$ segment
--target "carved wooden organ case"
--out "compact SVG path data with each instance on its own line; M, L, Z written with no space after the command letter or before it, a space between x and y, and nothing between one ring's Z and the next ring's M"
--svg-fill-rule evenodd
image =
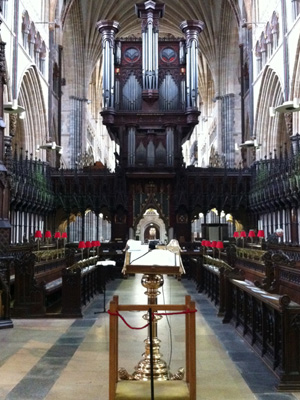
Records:
M103 60L103 106L101 114L111 137L121 147L118 159L119 166L126 177L130 193L128 211L132 217L128 223L134 226L147 204L142 206L137 210L135 198L141 194L147 195L141 188L148 187L151 182L161 187L168 187L166 195L171 202L170 185L175 187L175 171L183 167L181 146L190 136L194 127L198 123L199 111L197 106L198 86L198 37L204 26L203 22L192 20L182 22L180 28L184 37L176 38L170 35L163 38L159 38L159 20L164 16L165 4L150 0L135 5L136 16L141 19L141 37L118 38L120 27L118 22L109 20L98 21L97 27L102 36ZM169 215L165 216L171 225L175 219L174 205L168 207ZM151 194L148 206L153 206L160 201ZM158 181L164 179L164 184Z

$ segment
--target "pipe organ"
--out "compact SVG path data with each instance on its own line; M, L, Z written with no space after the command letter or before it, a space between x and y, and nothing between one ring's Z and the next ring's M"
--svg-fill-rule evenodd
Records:
M180 236L189 237L190 229L185 206L180 208L184 218L175 217L173 188L176 187L176 178L178 170L183 166L182 145L190 136L198 120L200 113L197 107L198 83L198 36L204 28L204 22L196 20L183 21L180 26L183 36L178 38L171 35L163 38L159 38L159 20L164 17L165 5L158 1L149 0L135 4L135 14L141 21L141 37L123 38L118 22L104 20L98 22L97 27L102 36L103 58L103 106L101 114L110 136L120 147L120 153L118 157L119 169L126 177L130 193L127 206L123 204L122 208L128 212L127 224L133 227L138 218L137 214L149 206L160 210L162 206L159 194L161 190L168 190L164 200L164 207L170 211L170 216L166 217L165 223L174 226L178 223L177 231ZM119 225L114 227L116 237L123 237L126 227ZM158 188L153 192L144 192L149 187ZM140 204L141 210L136 210L136 204Z
M120 145L120 161L123 167L154 167L158 156L160 165L172 167L181 162L181 146L189 137L198 121L199 112L197 108L198 82L197 54L198 50L198 36L204 28L204 22L196 20L184 21L179 25L185 37L181 38L170 37L159 40L159 19L164 16L165 7L163 3L150 0L135 5L135 13L141 21L141 38L115 38L120 30L119 22L103 20L98 22L97 27L102 36L103 58L103 107L102 112L103 122L107 126L112 139Z

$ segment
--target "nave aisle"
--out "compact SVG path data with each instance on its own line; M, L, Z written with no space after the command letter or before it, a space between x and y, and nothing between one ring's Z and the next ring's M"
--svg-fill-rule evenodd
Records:
M108 327L109 318L107 313L103 313L103 295L101 295L88 307L82 320L46 319L14 320L14 328L0 330L0 400L108 400L108 350L109 346ZM279 393L275 391L276 378L235 332L231 326L222 324L221 319L216 316L216 311L206 297L196 292L193 282L186 279L179 281L172 277L165 277L165 284L157 301L166 303L179 304L184 303L184 297L188 292L197 303L197 400L291 400L300 399L300 393ZM166 316L158 324L158 336L161 341L162 358L168 362L172 353L170 372L175 373L179 367L184 366L184 322L179 320L184 316L171 316L168 323ZM147 331L130 330L121 320L119 326L121 336L119 366L125 368L132 374L135 365L141 360ZM140 284L141 274L124 280L111 281L107 286L106 297L108 302L115 294L119 296L120 303L128 304L132 303L145 304L147 299L144 293L145 289ZM132 326L139 327L145 324L141 313L129 313L125 318ZM171 344L169 325L173 334Z

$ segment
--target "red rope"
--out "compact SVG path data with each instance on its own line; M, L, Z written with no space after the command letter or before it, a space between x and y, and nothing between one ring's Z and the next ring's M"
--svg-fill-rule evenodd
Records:
M127 322L125 319L118 311L114 313L109 311L108 309L108 314L120 317L127 327L128 326L130 329L139 330L143 329L149 326L149 323L141 327L133 327L127 323ZM189 309L179 312L160 313L153 313L153 315L162 316L174 315L185 314L194 313L198 311L196 310L190 310Z
M145 328L149 326L149 323L148 323L145 325L141 327L133 327L127 323L124 317L120 314L119 314L118 310L116 313L113 313L108 310L108 312L110 315L114 315L120 317L125 324L126 325L131 329L138 330L144 329Z

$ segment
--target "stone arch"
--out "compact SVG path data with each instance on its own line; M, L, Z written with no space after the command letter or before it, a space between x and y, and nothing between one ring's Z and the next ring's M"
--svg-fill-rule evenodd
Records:
M257 104L254 128L254 136L256 137L258 145L259 144L263 143L263 153L258 154L261 159L267 156L275 150L273 149L279 150L280 144L289 142L289 135L287 131L283 114L275 113L275 115L270 115L270 108L278 106L282 104L284 99L282 87L278 76L274 70L270 68L266 68L262 77L262 82Z
M300 97L300 37L298 40L296 54L295 58L295 62L291 79L291 85L290 98L292 99L296 98L299 99ZM292 113L293 119L293 134L300 133L300 122L299 115L296 111L295 113Z
M148 235L151 227L156 228L156 238L163 242L167 242L167 236L166 227L164 221L161 219L159 214L156 209L152 208L148 208L143 215L136 228L135 237L144 242L150 239Z
M18 98L18 104L25 108L26 116L24 120L18 119L15 135L13 142L17 143L28 150L31 153L35 155L37 145L45 144L48 140L48 132L46 116L46 108L38 73L35 66L31 66L24 73L20 87ZM45 151L44 154L40 153L38 157L45 161Z

